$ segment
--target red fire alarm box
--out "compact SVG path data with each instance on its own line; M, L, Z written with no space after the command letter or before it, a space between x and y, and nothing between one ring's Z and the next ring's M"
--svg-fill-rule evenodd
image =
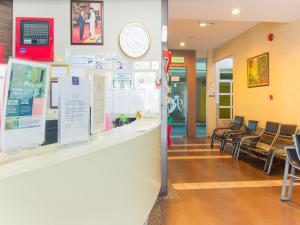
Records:
M54 61L54 18L38 18L16 17L16 41L15 45L16 47L15 52L15 56L18 58L40 61Z

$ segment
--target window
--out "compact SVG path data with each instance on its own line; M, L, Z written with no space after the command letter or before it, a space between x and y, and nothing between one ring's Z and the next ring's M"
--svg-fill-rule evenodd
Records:
M217 100L218 106L218 119L232 119L233 115L233 74L232 69L219 69L219 74L218 81L219 79L218 86L218 96Z

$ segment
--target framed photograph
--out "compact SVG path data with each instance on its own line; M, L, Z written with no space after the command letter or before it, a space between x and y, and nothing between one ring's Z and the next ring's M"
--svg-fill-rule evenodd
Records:
M247 68L248 84L248 88L255 87L264 86L268 86L269 84L269 53L265 53L254 57L247 60Z
M91 0L71 0L71 45L103 45L104 36L103 31L104 31L103 24L104 26L103 15L103 1Z

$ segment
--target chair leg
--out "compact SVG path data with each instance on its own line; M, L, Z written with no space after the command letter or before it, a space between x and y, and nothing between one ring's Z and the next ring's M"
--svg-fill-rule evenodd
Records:
M221 142L220 151L224 153L225 148L226 144L226 138L224 137Z
M211 141L211 148L213 148L214 147L214 143L215 139L216 131L214 130Z
M270 154L270 157L268 154L267 159L265 165L264 170L266 174L266 175L270 175L271 173L272 165L274 160L275 154L275 150L272 150L272 154Z
M291 174L292 176L290 177L290 181L288 193L288 198L290 201L292 197L293 187L294 182L295 178L294 176L295 174L295 169L293 166L291 169Z
M232 158L235 158L235 153L236 143L232 143Z
M236 146L236 150L235 151L236 153L235 158L238 159L239 159L240 151L240 144L239 142Z
M286 193L287 181L289 173L289 166L290 168L289 163L287 158L286 160L284 174L282 188L280 200L281 198L281 201L286 201L290 200L287 196L286 198Z

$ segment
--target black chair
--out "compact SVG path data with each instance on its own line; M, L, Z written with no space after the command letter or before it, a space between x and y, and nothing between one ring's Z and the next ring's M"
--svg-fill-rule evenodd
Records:
M267 156L269 153L275 142L279 132L280 124L275 122L267 122L265 128L263 132L260 136L251 136L243 138L242 139L236 154L236 158L239 158L240 152L243 152L247 154L263 160L267 161Z
M294 182L298 182L300 181L300 177L296 176L295 174L296 170L300 171L300 135L296 134L294 138L295 146L291 147L285 147L284 149L287 155L286 160L284 173L282 189L281 194L281 198L279 198L283 201L287 201L291 200L292 196L293 186ZM289 193L286 193L287 183L288 178L290 180L288 192ZM291 171L289 174L289 169L291 166Z
M233 121L228 127L224 128L216 128L213 132L211 143L211 149L212 147L213 149L215 140L217 140L222 141L225 136L227 132L234 130L240 130L243 125L244 119L244 117L240 116L235 116L234 120Z
M269 152L265 166L264 170L267 175L270 175L274 159L275 158L286 160L286 155L284 149L284 147L293 145L293 135L296 133L297 129L297 125L291 124L281 124L280 129L279 135L277 137L275 142Z
M257 132L258 121L253 120L249 120L247 126L242 126L242 129L240 130L235 130L227 132L222 141L220 148L220 150L224 153L226 144L232 144L232 155L235 155L235 151L236 145L240 142L241 138L254 135L258 135Z

